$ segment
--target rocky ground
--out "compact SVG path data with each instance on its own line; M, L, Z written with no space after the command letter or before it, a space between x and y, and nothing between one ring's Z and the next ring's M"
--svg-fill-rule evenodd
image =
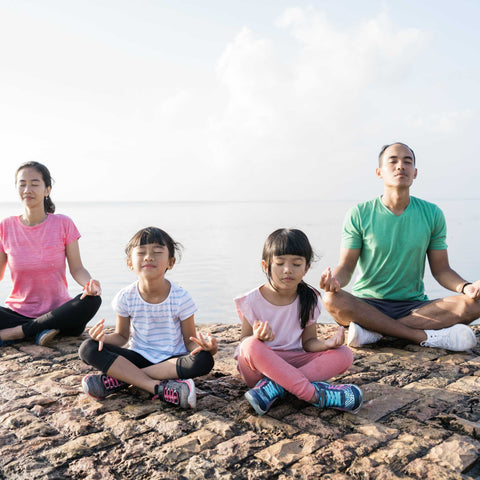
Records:
M239 335L239 327L230 325L209 325L201 328L214 334L222 345L212 374L196 381L198 392L197 411L180 410L150 399L148 395L133 388L102 401L94 401L80 391L81 377L93 370L78 359L77 352L81 339L67 337L56 342L49 348L22 343L0 348L0 478L11 479L235 479L436 479L480 479L480 344L473 352L455 353L409 345L404 342L385 340L369 349L354 349L355 361L350 371L335 380L362 385L365 397L364 408L356 415L330 410L322 411L289 396L263 417L256 415L242 395L246 389L237 375L233 354ZM328 334L332 326L319 325L320 334ZM473 328L480 337L480 327Z

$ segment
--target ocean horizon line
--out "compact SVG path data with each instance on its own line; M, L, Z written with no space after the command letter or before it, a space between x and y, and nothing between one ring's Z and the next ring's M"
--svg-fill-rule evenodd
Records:
M127 200L71 200L53 199L55 204L70 205L94 205L103 204L107 205L120 204L138 205L147 204L200 204L204 205L213 204L286 204L317 203L362 202L376 197L372 196L364 199L346 197L342 198L316 199L300 199L278 200L262 200L258 199L248 200L206 200L202 199L196 200ZM429 197L427 201L434 202L443 202L441 201L456 202L475 201L480 200L480 197L465 197L453 198L443 197L439 198ZM20 201L10 200L1 202L4 207L12 205L19 205Z

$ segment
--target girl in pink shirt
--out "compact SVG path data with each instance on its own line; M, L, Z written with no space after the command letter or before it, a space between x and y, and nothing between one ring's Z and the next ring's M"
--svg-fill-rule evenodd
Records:
M29 162L20 166L16 173L16 184L24 209L23 215L6 218L0 224L0 281L8 264L13 284L13 288L5 303L6 307L0 307L0 345L19 339L35 337L37 344L44 345L60 332L70 335L78 335L82 333L87 323L96 313L101 303L99 282L91 278L81 261L78 243L80 235L71 219L63 215L54 214L55 206L50 198L52 180L49 170L43 165L37 162ZM84 288L83 294L71 299L68 293L66 275L66 260L72 277Z
M344 329L340 326L332 337L326 340L317 338L316 322L320 313L319 293L302 280L308 271L314 256L309 240L302 231L294 229L279 229L272 233L265 242L262 258L262 267L269 281L245 295L234 299L242 323L241 340L237 353L238 369L250 390L244 395L259 415L265 414L276 400L283 397L287 391L319 408L329 407L356 413L362 405L363 395L359 387L352 385L330 385L324 381L347 371L353 360L352 352L344 344Z

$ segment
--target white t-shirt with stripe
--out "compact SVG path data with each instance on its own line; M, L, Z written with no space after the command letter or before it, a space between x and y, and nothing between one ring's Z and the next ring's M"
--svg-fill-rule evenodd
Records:
M169 358L187 353L181 330L181 322L193 315L197 308L193 300L188 292L172 282L169 295L163 302L156 304L147 303L138 292L138 281L119 291L112 301L112 306L116 314L125 317L130 317L130 336L128 348L140 354L153 363L159 363Z

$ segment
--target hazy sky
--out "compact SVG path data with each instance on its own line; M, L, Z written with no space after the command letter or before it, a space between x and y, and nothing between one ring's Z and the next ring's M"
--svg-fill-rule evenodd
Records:
M472 157L479 151L480 78L478 56L480 7L478 1L400 0L395 1L175 0L30 0L0 0L0 201L15 201L14 170L23 161L34 160L47 164L56 180L52 197L56 200L295 200L331 198L368 199L381 192L381 185L374 175L377 152L384 143L400 140L415 148L419 171L413 193L424 198L477 198L480 163Z

